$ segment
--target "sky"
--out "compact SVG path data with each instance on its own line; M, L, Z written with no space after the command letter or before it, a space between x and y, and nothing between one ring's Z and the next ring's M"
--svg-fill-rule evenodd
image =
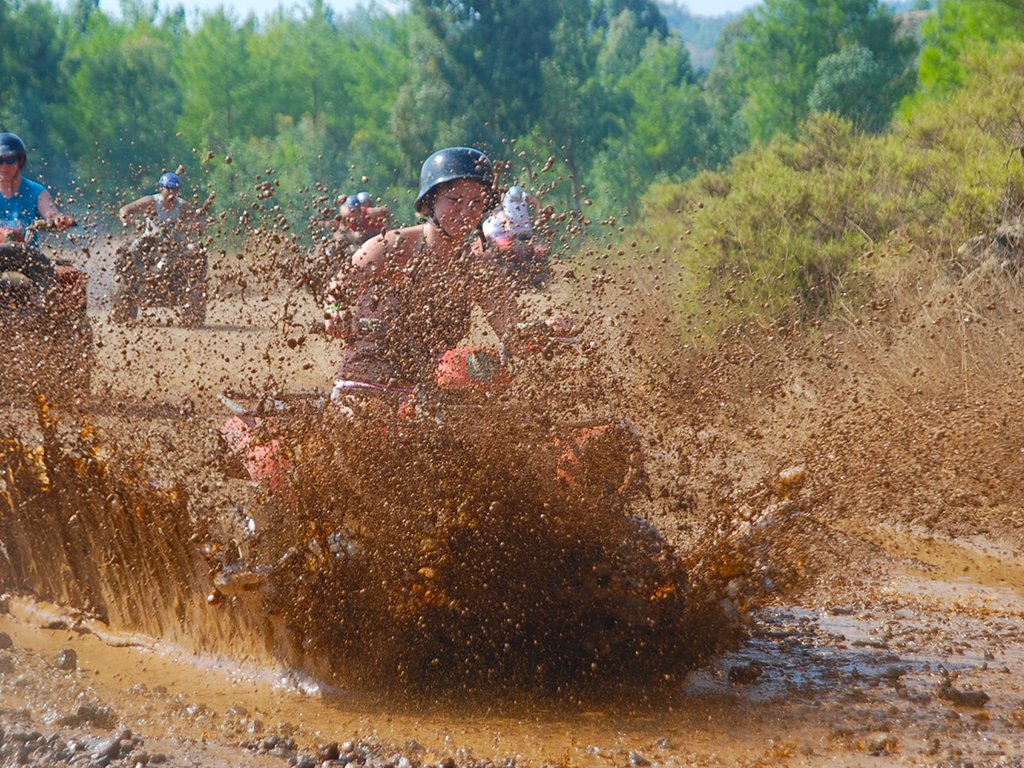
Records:
M221 5L234 8L238 16L243 16L252 10L259 18L281 6L288 8L295 6L306 6L305 0L160 0L160 7L176 6L180 1L187 9L209 10ZM695 14L705 16L713 16L747 9L757 4L760 0L675 0ZM336 12L344 13L359 6L368 4L368 0L326 0L327 4L334 8ZM105 12L115 15L120 15L120 0L101 0L100 6ZM393 10L404 5L406 0L377 0L378 4L385 9Z

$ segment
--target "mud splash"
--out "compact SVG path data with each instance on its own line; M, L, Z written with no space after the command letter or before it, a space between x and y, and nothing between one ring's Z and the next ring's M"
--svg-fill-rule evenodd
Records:
M112 631L131 630L192 647L213 649L234 648L239 655L260 651L260 637L247 622L252 618L240 614L227 621L209 611L203 602L210 571L197 550L196 527L189 513L187 492L176 483L162 488L153 482L139 456L116 455L85 418L73 426L52 413L45 399L40 399L36 433L8 427L2 437L3 454L0 458L0 591L16 594L29 594L79 612L75 625L85 632L93 620Z
M137 631L202 651L269 660L336 686L393 694L445 696L502 687L526 697L605 697L624 690L677 688L689 671L743 636L752 609L791 584L810 567L796 537L782 532L808 527L798 495L805 478L797 467L721 507L684 546L675 546L640 514L644 498L623 489L622 474L644 447L637 443L565 473L567 433L539 409L505 403L395 420L392 411L371 409L356 421L332 410L298 410L286 427L294 461L287 486L249 509L260 522L197 512L183 486L154 484L143 456L109 449L85 420L73 429L41 408L38 446L13 429L6 437L3 591L32 594L79 610L115 630Z

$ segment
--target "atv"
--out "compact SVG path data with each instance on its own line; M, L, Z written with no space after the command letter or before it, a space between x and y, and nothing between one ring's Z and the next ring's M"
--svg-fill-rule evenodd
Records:
M339 684L463 686L507 680L556 688L629 671L678 674L687 645L677 640L688 627L686 571L659 531L632 510L646 488L642 440L626 419L602 416L591 401L573 413L545 397L519 396L517 379L532 379L530 365L567 348L585 356L587 346L575 339L547 340L541 354L512 368L496 350L480 346L456 347L441 357L433 384L407 396L367 396L345 417L342 402L261 399L252 408L224 399L235 414L221 427L225 450L241 476L251 478L262 492L250 526L210 564L216 570L210 604L242 602L266 615L282 617L281 627L291 635L282 648L301 649L302 657L284 659L320 674L329 669Z
M87 313L86 273L65 259L51 259L32 243L26 242L21 230L3 229L0 233L0 322L5 330L0 344L0 389L7 394L28 395L63 391L84 396L89 392L94 364L93 332ZM49 228L44 220L29 227L30 232Z
M200 327L206 322L208 256L205 247L177 239L170 233L157 232L143 235L128 245L118 248L115 264L115 280L117 284L112 297L112 319L119 324L138 319L140 308L161 307L181 307L183 326Z

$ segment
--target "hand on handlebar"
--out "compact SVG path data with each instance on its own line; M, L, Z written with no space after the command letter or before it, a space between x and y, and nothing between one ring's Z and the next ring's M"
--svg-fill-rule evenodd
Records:
M347 308L335 303L324 306L323 311L323 315L324 331L328 336L336 338L341 338L349 324L348 319L348 312Z
M27 229L31 231L48 231L52 230L61 231L65 230L76 225L76 221L73 216L66 214L59 214L51 219L36 219Z

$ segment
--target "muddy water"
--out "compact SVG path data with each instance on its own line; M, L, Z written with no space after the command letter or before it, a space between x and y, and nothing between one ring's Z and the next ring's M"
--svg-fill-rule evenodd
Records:
M971 546L902 535L898 560L883 556L876 562L895 577L873 578L856 590L829 589L821 603L764 610L744 645L691 676L679 689L657 699L608 705L524 705L500 691L479 705L407 706L393 700L385 704L360 691L322 691L282 679L274 668L184 652L156 639L121 648L89 635L37 628L54 618L13 600L0 626L19 647L47 657L68 646L78 649L81 679L125 714L138 733L243 742L264 733L283 732L310 746L334 740L365 739L430 761L449 755L493 759L515 756L524 764L622 765L647 760L664 764L816 764L873 765L883 756L888 762L927 764L966 755L994 761L1024 756L1024 634L1021 630L1024 602L1017 590L962 576L962 564L980 556L1019 585L1020 564L992 557ZM983 707L972 704L968 696L972 690L989 696ZM133 718L127 713L141 704L148 714Z
M679 613L658 647L688 653L695 638L706 644L693 655L661 655L645 675L615 678L622 656L610 656L614 695L598 696L540 678L546 695L536 702L521 670L468 693L423 692L398 664L430 647L419 633L438 607L414 581L402 581L397 593L422 599L408 614L409 601L388 602L396 590L368 582L365 603L320 598L314 570L291 569L270 610L246 597L208 605L216 572L241 554L259 564L279 562L293 541L325 540L332 508L314 505L263 510L258 491L213 471L213 434L221 418L211 399L221 389L319 388L330 378L332 347L304 332L316 309L290 298L231 295L211 306L210 327L195 332L176 328L172 314L155 312L153 325L113 327L96 311L100 366L89 418L100 436L74 436L83 423L65 414L55 428L74 449L49 463L46 490L31 460L16 464L18 502L3 508L6 546L23 554L0 573L7 592L40 595L76 609L64 620L14 598L0 624L14 639L15 672L0 674L0 708L27 707L33 723L43 726L87 696L106 702L133 731L179 745L203 741L238 751L218 758L223 764L253 765L264 756L243 747L269 735L291 736L304 750L329 741L366 740L417 760L511 758L528 765L935 764L968 758L995 764L1021 755L1024 717L1021 570L1013 550L880 527L874 515L817 516L819 499L761 486L740 495L706 467L742 468L743 458L712 417L733 407L717 392L669 417L709 425L695 436L684 429L662 438L654 454L665 457L651 497L637 501L637 511L653 513L683 557L691 580L689 607L712 606L699 615ZM471 541L460 527L405 560L395 557L396 543L421 545L414 528L382 525L371 575L440 572ZM514 577L485 590L478 577L523 576L510 567L494 567L472 551L473 578L447 583L467 595L486 595L485 609L469 617L491 649L504 630L494 605L508 593L520 615L533 594ZM322 674L352 658L309 664L309 650L366 647L388 651L356 686ZM491 543L530 553L531 563L561 562L566 546L531 547L535 524L489 530ZM491 500L519 495L515 474L496 478L451 450L444 457ZM397 453L387 466L399 466L413 478L393 488L403 504L439 487L424 469ZM520 448L544 443L529 430L516 447L502 448L481 431L479 451L519 470L532 466ZM545 656L591 662L580 650L588 632L558 631ZM666 482L699 463L719 495ZM80 672L54 676L51 658L66 646L79 651ZM233 527L262 509L259 525L280 534L250 542ZM356 621L337 631L346 609L380 605L368 633ZM29 413L11 419L30 448L41 431ZM623 539L610 516L599 518L597 541ZM435 498L419 507L417 523L451 510ZM776 480L786 444L758 472ZM599 393L617 367L603 362L605 375L590 390ZM330 630L310 634L305 607L316 607L314 627ZM502 645L477 670L494 670ZM558 603L540 605L556 626ZM304 490L326 499L319 481ZM12 520L26 536L10 538ZM858 443L853 431L835 438ZM105 463L108 447L120 460Z

